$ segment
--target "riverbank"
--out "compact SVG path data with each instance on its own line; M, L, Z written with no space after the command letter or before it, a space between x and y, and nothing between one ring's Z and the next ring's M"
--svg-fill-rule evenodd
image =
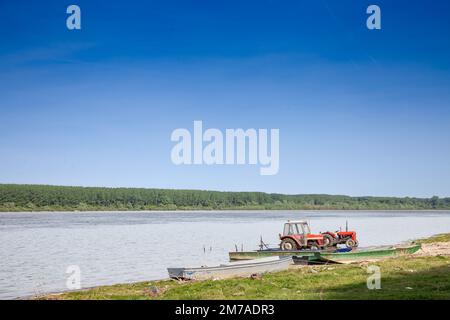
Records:
M178 282L171 280L144 282L97 287L80 291L42 296L36 299L66 300L89 299L229 299L408 299L450 299L450 233L416 241L422 243L423 249L416 254L374 262L362 262L355 264L294 267L287 271L262 275L255 279L245 278L211 281ZM380 267L381 275L381 290L368 290L366 283L368 275L367 268L370 264Z
M388 197L331 195L323 194L282 194L258 192L241 192L219 191L134 188L118 188L35 185L0 184L0 212L49 211L108 211L177 210L433 210L437 209L450 210L450 197L446 198L433 197L429 198L403 197Z

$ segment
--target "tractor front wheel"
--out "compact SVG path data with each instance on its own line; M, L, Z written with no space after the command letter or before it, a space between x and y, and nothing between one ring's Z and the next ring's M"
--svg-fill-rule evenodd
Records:
M354 248L358 246L358 242L352 239L348 239L345 243L345 245L349 248Z
M280 245L281 249L284 250L288 251L292 250L296 250L297 248L296 242L293 239L289 238L285 238L287 239L283 239Z
M315 243L311 243L309 246L310 250L315 251L321 250L320 249L320 247Z

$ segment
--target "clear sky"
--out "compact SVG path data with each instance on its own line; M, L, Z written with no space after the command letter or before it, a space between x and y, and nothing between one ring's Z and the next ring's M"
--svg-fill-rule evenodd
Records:
M79 0L31 1L0 0L0 183L23 183L69 185L177 188L296 193L408 196L450 196L450 34L450 1L349 1L345 0L289 1L122 1ZM205 128L280 128L280 170L276 176L260 176L258 166L175 166L171 161L171 132L177 128L192 128L194 120L202 120ZM66 7L71 4L79 4L82 14L82 30L69 31L66 27ZM368 30L366 9L372 3L381 7L382 30Z

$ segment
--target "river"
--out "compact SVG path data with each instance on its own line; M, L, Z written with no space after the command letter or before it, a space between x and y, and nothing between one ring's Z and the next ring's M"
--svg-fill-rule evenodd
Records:
M67 290L66 282L71 273L66 273L69 266L77 266L80 271L82 287L167 278L166 267L210 265L227 262L228 251L235 250L235 246L248 250L256 249L261 236L266 243L277 245L283 223L287 220L305 219L309 221L313 232L344 228L347 220L351 230L357 230L360 246L395 244L412 239L450 231L450 211L264 211L216 212L206 211L202 212L63 212L41 213L0 213L0 299L9 299L44 293Z

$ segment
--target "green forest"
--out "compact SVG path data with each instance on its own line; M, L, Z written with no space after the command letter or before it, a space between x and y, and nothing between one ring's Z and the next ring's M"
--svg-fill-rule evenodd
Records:
M79 187L63 186L0 184L0 211L6 212L17 211L77 211L100 210L219 210L227 209L232 210L242 209L267 210L309 209L320 210L330 209L341 210L370 210L443 209L450 209L450 198L374 197L367 196L361 197L353 197L341 195L310 194L290 195L256 192L228 192L193 190L183 190L131 188Z

